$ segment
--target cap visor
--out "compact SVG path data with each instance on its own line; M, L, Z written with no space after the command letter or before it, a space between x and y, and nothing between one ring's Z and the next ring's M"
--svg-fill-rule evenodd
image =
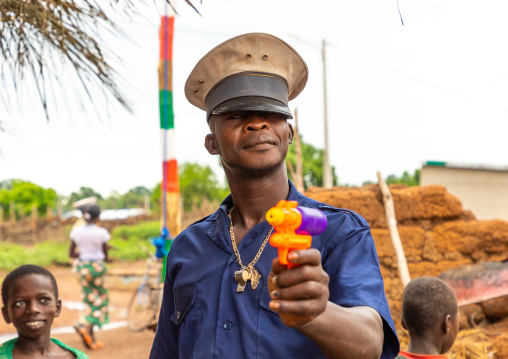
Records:
M208 116L215 115L236 111L248 111L267 112L280 114L292 119L293 117L288 107L282 102L269 98L255 96L257 97L245 97L235 98L224 102L217 106Z

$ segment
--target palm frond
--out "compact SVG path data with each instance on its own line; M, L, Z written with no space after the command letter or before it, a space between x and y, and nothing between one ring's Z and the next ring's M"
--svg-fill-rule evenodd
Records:
M116 73L110 64L105 45L101 41L101 32L107 29L118 35L124 35L99 4L99 1L59 0L3 0L0 4L0 57L1 77L11 76L16 92L29 74L36 84L37 92L47 117L49 120L46 89L50 80L62 81L51 73L51 69L70 65L78 75L91 101L94 102L88 87L94 85L103 88L111 95L126 109L131 111L131 106L115 81ZM135 8L130 0L124 0L120 10L127 14L135 13ZM117 4L117 0L110 0L109 5ZM66 89L60 88L61 93Z

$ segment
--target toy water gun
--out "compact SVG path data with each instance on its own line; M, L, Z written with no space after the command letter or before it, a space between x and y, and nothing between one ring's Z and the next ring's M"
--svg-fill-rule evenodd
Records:
M274 231L269 240L270 244L278 249L279 262L289 268L296 266L297 264L288 261L287 256L289 251L297 249L306 249L311 247L312 239L312 235L317 235L323 232L327 225L327 219L323 212L317 209L301 207L298 206L298 202L281 200L277 205L269 210L266 214L266 220L274 227Z

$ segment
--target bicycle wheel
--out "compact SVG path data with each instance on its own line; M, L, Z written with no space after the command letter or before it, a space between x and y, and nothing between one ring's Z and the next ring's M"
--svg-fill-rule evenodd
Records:
M129 303L127 319L128 328L133 331L141 331L153 324L157 320L158 310L156 303L158 302L159 293L156 293L150 286L143 283L133 295Z

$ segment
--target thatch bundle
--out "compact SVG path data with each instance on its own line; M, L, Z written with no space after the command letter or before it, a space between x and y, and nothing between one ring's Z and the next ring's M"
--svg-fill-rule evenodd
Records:
M452 348L446 355L451 359L481 359L494 358L494 353L488 351L492 344L492 342L483 331L477 328L460 331ZM399 331L398 334L402 350L405 350L409 344L409 334L405 331Z

